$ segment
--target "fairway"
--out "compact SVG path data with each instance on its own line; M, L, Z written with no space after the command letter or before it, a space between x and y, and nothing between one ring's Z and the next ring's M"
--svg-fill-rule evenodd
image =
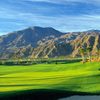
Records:
M83 64L79 62L78 63L60 64L39 64L35 65L21 66L8 66L0 65L0 94L5 94L9 92L13 92L20 91L29 90L34 89L32 90L39 89L52 89L59 90L70 91L85 92L96 93L100 93L100 63L92 63L94 62L88 63L90 62Z

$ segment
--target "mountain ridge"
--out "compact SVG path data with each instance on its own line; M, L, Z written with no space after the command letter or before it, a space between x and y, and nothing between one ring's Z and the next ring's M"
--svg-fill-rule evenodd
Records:
M12 32L6 35L0 36L0 58L14 58L26 58L26 57L30 58L34 58L45 57L43 58L51 57L66 56L70 56L75 57L80 55L79 52L79 48L83 46L87 47L90 46L92 47L92 53L95 54L96 54L97 50L97 47L100 47L100 31L98 30L91 30L80 32L66 32L66 34L54 29L55 28L49 27L41 27L35 26L33 27L29 27L23 30L19 30L19 31Z

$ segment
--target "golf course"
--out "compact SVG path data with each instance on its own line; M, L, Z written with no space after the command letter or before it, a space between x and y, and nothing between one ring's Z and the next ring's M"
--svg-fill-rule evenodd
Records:
M36 91L37 90L46 90L50 91L54 90L59 91L65 91L65 94L67 91L72 92L76 92L81 93L81 92L85 93L100 94L100 63L96 62L88 62L83 64L80 62L75 62L75 63L57 64L43 64L29 65L23 66L25 65L14 65L10 66L6 65L0 65L0 97L4 98L2 97L8 96L14 94L23 93L24 91L28 91L28 92L32 90L32 92Z

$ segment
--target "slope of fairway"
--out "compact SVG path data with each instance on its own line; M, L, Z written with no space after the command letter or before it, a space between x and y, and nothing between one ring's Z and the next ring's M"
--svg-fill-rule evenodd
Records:
M96 92L100 93L100 70L99 72L100 67L100 63L88 63L84 64L78 63L71 63L69 64L41 64L25 66L6 66L0 65L0 94L2 94L8 92L12 92L25 90L36 89L53 89L57 90L72 91L85 92L98 93Z

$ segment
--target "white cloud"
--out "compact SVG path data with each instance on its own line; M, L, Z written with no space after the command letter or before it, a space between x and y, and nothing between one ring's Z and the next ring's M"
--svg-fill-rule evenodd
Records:
M85 30L89 28L100 28L99 26L100 20L100 15L96 15L92 14L94 15L90 14L82 15L76 16L78 15L70 16L64 15L60 15L56 17L57 16L47 16L39 14L29 13L26 12L26 13L19 12L11 10L3 9L1 10L0 11L0 18L7 19L12 19L8 22L4 22L9 24L9 27L16 26L16 30L27 27L28 26L36 26L34 25L39 26L49 26L53 27L62 31L77 31L82 29ZM10 13L7 13L8 12Z
M28 1L39 2L43 2L54 3L61 4L74 3L72 2L77 3L79 2L80 3L85 3L98 4L96 5L100 4L100 0L25 0L23 1Z
M98 14L94 14L94 13L93 9L92 11L88 11L88 14L74 15L76 14L72 15L70 15L64 14L66 15L62 14L64 15L59 14L58 16L54 16L52 15L46 16L46 15L42 13L42 10L45 14L45 12L49 12L54 10L58 10L57 9L50 7L50 8L40 7L40 8L38 7L34 8L35 10L41 12L39 13L34 12L32 13L29 8L28 12L24 12L20 10L20 11L9 8L9 9L1 7L0 8L0 19L3 19L4 21L5 22L0 21L0 24L2 29L0 34L3 33L7 33L2 30L7 30L8 32L16 30L22 29L29 26L38 26L49 27L47 26L53 27L61 31L76 31L85 30L93 28L93 29L95 28L99 29L100 27L99 25L100 21L100 15ZM46 2L63 4L77 2L92 3L93 5L93 1L96 5L96 3L100 4L100 1L96 0L22 0L20 1L24 4L25 3L21 1L36 1L40 2L44 1ZM97 13L100 9L99 9L97 10L96 11ZM3 29L4 28L6 29Z

